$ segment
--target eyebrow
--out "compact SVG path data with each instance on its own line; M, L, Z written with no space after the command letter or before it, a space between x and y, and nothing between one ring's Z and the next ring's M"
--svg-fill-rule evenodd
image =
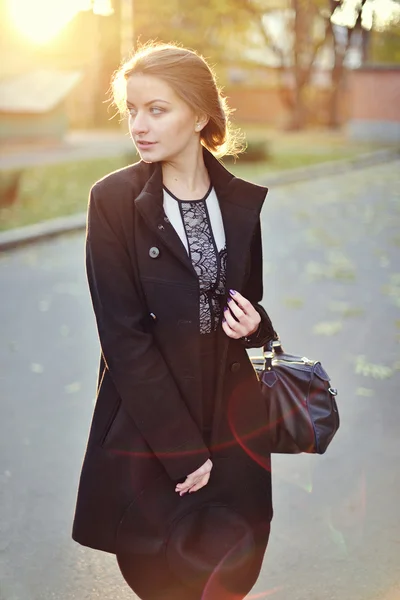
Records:
M148 106L156 102L160 102L168 104L170 104L169 102L161 99L155 99L150 101L146 103L145 102L145 106ZM134 107L135 105L127 100L126 104L129 106Z

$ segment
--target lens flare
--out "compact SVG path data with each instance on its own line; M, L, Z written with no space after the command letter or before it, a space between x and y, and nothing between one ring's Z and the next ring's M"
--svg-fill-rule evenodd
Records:
M24 35L32 41L38 44L45 44L54 38L71 19L75 16L78 11L87 8L87 3L82 0L70 0L66 2L63 0L30 0L9 0L8 7L11 17L17 29Z

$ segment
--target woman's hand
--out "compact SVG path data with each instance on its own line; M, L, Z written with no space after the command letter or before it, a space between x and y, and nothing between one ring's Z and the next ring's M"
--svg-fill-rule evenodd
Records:
M188 475L185 481L176 485L175 491L179 492L180 496L184 495L187 492L191 493L197 491L203 487L208 483L210 477L210 473L213 466L212 462L209 458L201 467L192 473Z
M261 320L261 316L255 309L251 302L235 290L230 290L230 297L228 300L228 307L225 307L222 325L224 331L230 338L237 339L253 334L257 330Z

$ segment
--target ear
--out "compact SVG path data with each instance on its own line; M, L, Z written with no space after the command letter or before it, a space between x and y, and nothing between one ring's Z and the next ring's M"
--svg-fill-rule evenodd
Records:
M204 128L207 124L209 120L209 116L205 114L199 114L201 115L196 115L195 124L195 132L200 133Z

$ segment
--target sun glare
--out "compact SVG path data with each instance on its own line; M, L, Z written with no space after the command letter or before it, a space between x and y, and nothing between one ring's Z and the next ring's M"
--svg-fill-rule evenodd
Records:
M393 18L397 18L400 13L400 6L397 0L369 0L364 4L362 12L362 24L364 28L370 30L373 24L380 27L388 26ZM357 14L358 0L348 0L339 6L334 13L332 20L333 24L353 28L355 23Z
M18 30L31 40L39 44L45 44L57 35L61 30L74 16L80 10L84 10L88 8L88 2L84 0L9 0L9 10L14 23Z

